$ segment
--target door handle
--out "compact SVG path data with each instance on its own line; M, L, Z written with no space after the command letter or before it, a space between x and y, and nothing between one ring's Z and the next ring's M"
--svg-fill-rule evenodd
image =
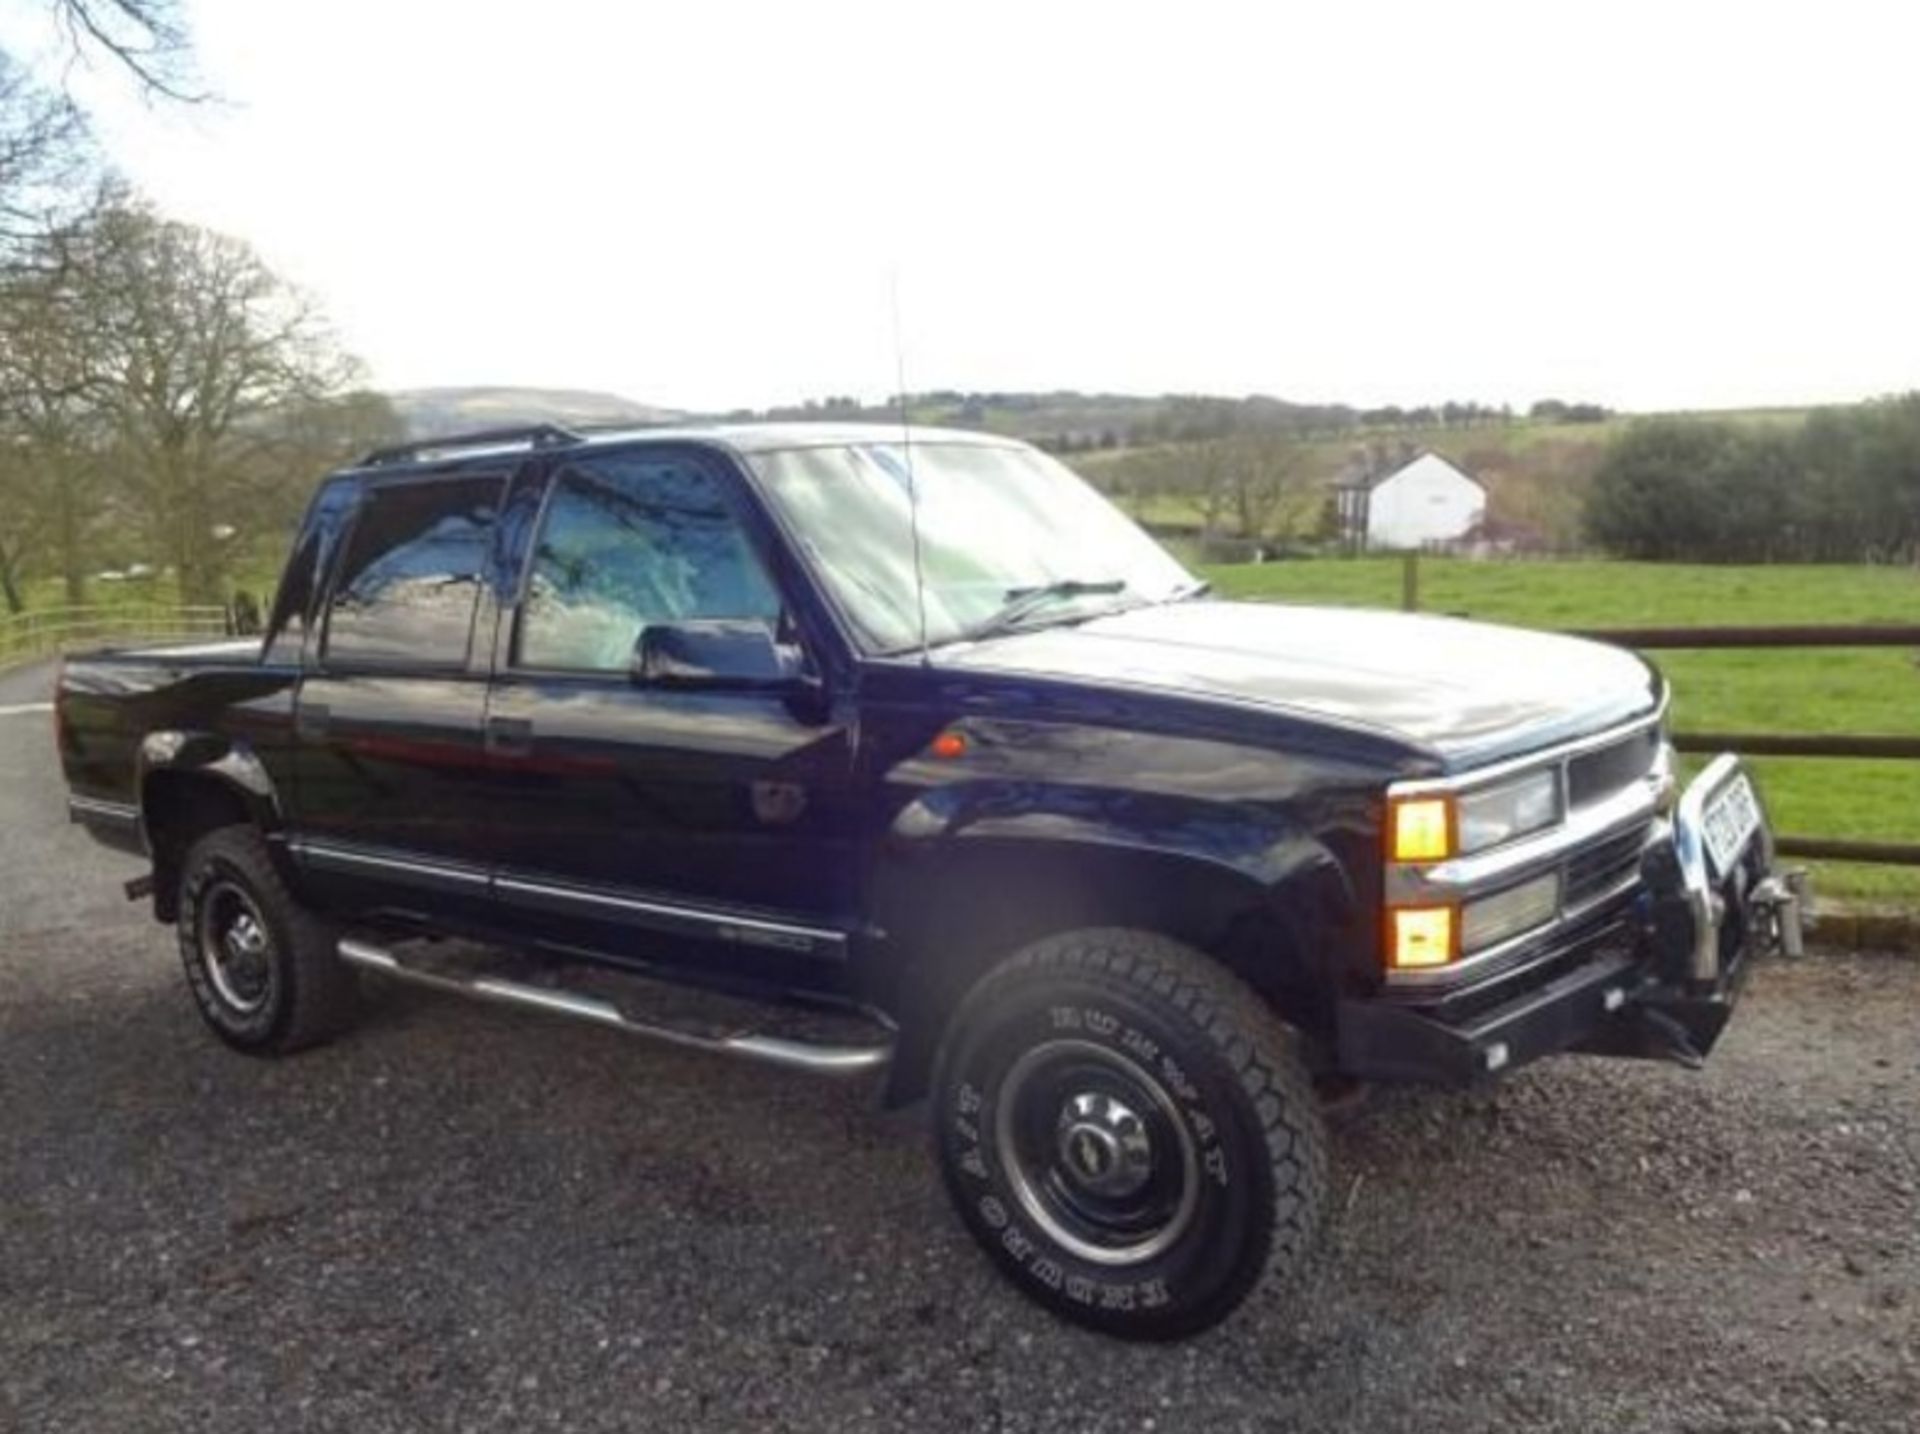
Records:
M486 722L484 738L486 751L493 754L507 756L523 756L531 754L533 738L533 723L529 718L489 717Z
M297 705L295 728L297 737L314 741L322 740L327 736L330 719L330 708L324 703L303 700Z

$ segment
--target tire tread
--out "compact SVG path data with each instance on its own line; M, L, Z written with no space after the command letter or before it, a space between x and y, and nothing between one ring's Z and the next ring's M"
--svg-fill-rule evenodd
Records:
M954 1027L963 1026L969 1010L986 1010L1038 975L1074 975L1152 996L1171 1006L1204 1036L1241 1087L1263 1133L1274 1193L1272 1236L1264 1266L1247 1285L1250 1289L1278 1282L1297 1268L1312 1247L1320 1220L1328 1178L1326 1137L1317 1094L1299 1048L1299 1035L1242 980L1203 953L1158 933L1127 928L1088 928L1045 939L1013 955L982 980L968 999Z
M266 915L285 937L287 959L285 971L290 988L284 1014L260 1042L244 1042L216 1025L214 1030L237 1048L261 1054L288 1055L329 1040L351 1025L357 1010L359 989L355 972L338 958L334 927L301 904L286 883L263 835L251 825L231 825L210 830L196 841L181 866L182 890L178 931L183 956L192 961L199 884L213 859L223 859L245 874Z

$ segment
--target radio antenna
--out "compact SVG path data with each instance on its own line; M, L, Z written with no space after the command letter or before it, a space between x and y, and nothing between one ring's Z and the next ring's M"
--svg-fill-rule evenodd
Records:
M891 271L891 307L896 375L895 398L900 423L903 461L905 465L920 659L924 666L930 663L923 560L919 516L919 493L912 449L912 438L901 310L899 270L897 264Z

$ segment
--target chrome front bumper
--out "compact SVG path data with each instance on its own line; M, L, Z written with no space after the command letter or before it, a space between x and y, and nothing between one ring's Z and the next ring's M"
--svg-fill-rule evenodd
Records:
M1697 986L1711 986L1721 980L1729 965L1747 955L1745 948L1757 943L1795 957L1802 953L1807 890L1804 872L1778 871L1773 835L1757 785L1752 789L1761 809L1759 826L1748 846L1720 871L1705 838L1706 813L1712 801L1746 773L1738 757L1723 753L1687 786L1680 798L1671 826L1675 876L1692 927L1685 954L1685 978ZM1728 951L1730 928L1739 941L1734 950Z
M1338 1059L1343 1072L1360 1078L1462 1084L1516 1067L1540 1056L1568 1051L1702 1063L1727 1023L1751 960L1762 949L1798 954L1805 908L1804 879L1777 869L1774 842L1756 783L1757 829L1724 863L1715 860L1706 833L1707 812L1720 794L1745 771L1736 756L1719 756L1685 789L1669 816L1656 822L1644 854L1638 898L1610 925L1532 965L1545 973L1539 980L1500 978L1435 996L1431 1005L1375 997L1338 1003ZM1476 988L1497 987L1500 993L1476 997Z

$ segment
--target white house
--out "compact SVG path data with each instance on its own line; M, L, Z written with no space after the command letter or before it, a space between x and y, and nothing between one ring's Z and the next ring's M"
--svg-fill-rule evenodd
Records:
M1488 498L1481 484L1444 458L1431 452L1425 452L1377 479L1345 482L1339 486L1337 499L1342 530L1352 540L1364 535L1364 547L1377 550L1410 549L1462 539L1484 520Z

